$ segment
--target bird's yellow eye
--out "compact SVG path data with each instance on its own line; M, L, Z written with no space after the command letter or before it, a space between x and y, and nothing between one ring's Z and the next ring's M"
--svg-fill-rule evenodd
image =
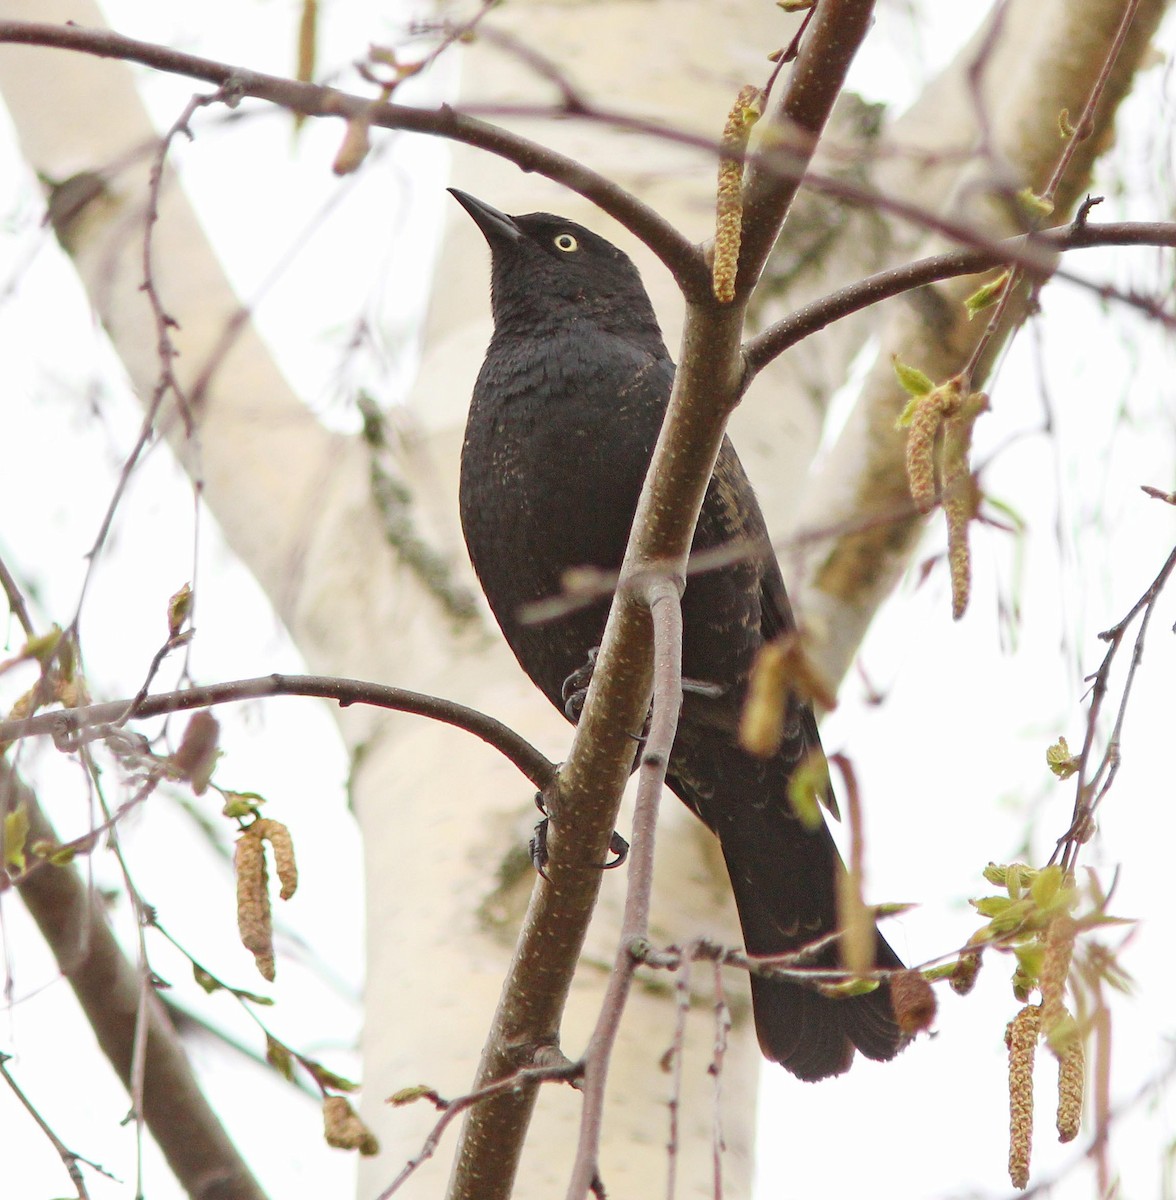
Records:
M576 251L578 247L577 239L569 233L565 232L555 236L554 241L554 245L561 251L569 253Z

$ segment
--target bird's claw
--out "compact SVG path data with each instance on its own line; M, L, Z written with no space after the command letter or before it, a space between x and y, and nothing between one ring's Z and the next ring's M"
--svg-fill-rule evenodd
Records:
M570 721L578 724L599 653L599 646L589 649L585 663L575 670L564 680L561 690L565 714Z
M529 840L529 854L534 868L539 875L550 883L550 879L546 872L546 866L549 858L547 846L548 832L550 821L545 815L535 826L532 836Z
M627 859L630 847L626 839L614 830L610 836L609 849L615 857L610 861L606 861L602 866L601 870L610 870L621 866Z
M547 809L542 792L537 792L535 796L536 805L544 816L536 823L532 836L529 840L529 852L532 863L537 873L550 883L546 868L549 859L548 846L548 837L551 819L547 814ZM614 830L609 839L609 851L614 857L602 864L600 869L607 870L619 867L626 861L629 853L629 844L625 838Z

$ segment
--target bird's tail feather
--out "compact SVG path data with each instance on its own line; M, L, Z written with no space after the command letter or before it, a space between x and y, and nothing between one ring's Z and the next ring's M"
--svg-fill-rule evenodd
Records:
M692 767L705 757L706 795L680 776L671 783L720 838L748 953L755 955L786 954L818 940L837 929L836 880L844 868L827 827L807 830L796 817L786 796L790 766L781 759L765 761L752 758L730 743L692 746L689 758ZM895 1021L888 985L855 997L833 998L799 982L753 976L751 982L755 1023L762 1052L803 1080L817 1080L845 1072L853 1060L855 1049L874 1060L890 1060L908 1041ZM875 966L901 968L902 963L880 933L876 935ZM814 956L813 966L835 966L839 960L835 943Z

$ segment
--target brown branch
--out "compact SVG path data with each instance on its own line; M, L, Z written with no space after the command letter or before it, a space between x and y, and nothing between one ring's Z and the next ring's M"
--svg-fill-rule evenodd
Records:
M651 616L654 642L653 693L650 727L640 761L632 833L632 849L628 870L628 883L618 950L596 1025L584 1056L583 1104L578 1148L566 1195L568 1200L583 1200L597 1175L609 1062L638 960L632 949L648 938L657 814L681 707L682 617L680 599L684 584L661 575L650 578L644 594Z
M101 1048L128 1092L132 1091L142 974L124 955L109 926L99 896L72 864L35 870L15 879L16 887L77 998ZM179 1039L156 994L150 992L143 1007L144 1059L142 1117L184 1189L195 1200L231 1195L236 1200L266 1200L204 1096ZM21 804L29 816L29 840L56 843L55 832L32 793L0 758L0 796L6 797L5 812Z
M425 1139L420 1151L407 1162L389 1186L380 1192L376 1200L389 1200L420 1167L433 1156L448 1125L463 1112L472 1107L509 1091L551 1081L574 1082L580 1071L579 1065L565 1062L521 1069L510 1076L450 1101L444 1101L432 1093L424 1096L442 1109L442 1114Z
M1079 120L1072 128L1048 182L1041 194L1043 199L1053 202L1081 142L1094 134L1096 127L1095 120L1096 112L1109 83L1113 69L1126 42L1129 31L1138 11L1139 0L1126 0L1118 27L1106 53L1102 67L1092 85Z
M39 714L30 718L0 722L0 744L29 736L48 734L66 748L79 735L103 736L108 725L219 704L283 695L315 697L336 701L341 707L360 704L429 717L473 734L502 753L539 789L546 788L555 776L555 765L505 724L472 708L423 693L362 681L323 676L276 674L147 696L135 706L124 700Z
M574 160L509 131L461 113L447 105L430 110L378 101L333 88L271 75L120 35L108 30L12 20L0 22L0 43L47 46L140 63L155 69L211 83L222 90L231 103L248 96L274 103L304 116L361 119L374 126L440 136L487 151L512 162L525 171L538 173L581 194L630 230L659 256L684 289L705 290L709 285L708 272L697 249L666 220L615 182Z
M805 305L750 339L744 346L745 388L766 365L795 344L830 324L881 301L938 281L976 273L1000 266L1018 264L1035 269L1047 269L1056 275L1101 290L1096 286L1050 268L1047 258L1056 252L1110 246L1159 246L1176 248L1176 222L1126 222L1091 225L1085 221L1038 233L992 242L987 246L953 251L924 258L865 277ZM1160 311L1167 323L1176 319Z
M748 164L744 186L744 213L736 293L745 300L755 287L780 230L853 59L868 30L874 9L873 0L820 0L808 25L794 66L778 103L763 121L759 147Z

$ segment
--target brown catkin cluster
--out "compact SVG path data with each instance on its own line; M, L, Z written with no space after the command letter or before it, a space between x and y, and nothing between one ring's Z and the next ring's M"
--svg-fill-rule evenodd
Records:
M743 160L751 130L762 113L764 96L758 87L747 85L741 89L730 112L722 135L716 206L716 231L712 272L712 284L715 297L722 303L730 303L734 298L742 229L742 194Z
M235 865L237 877L237 911L239 931L243 945L254 955L257 968L265 979L273 981L275 974L271 902L268 891L268 875L264 846L268 839L273 850L276 870L279 878L281 899L287 900L295 893L298 879L291 836L287 827L276 820L259 818L243 831L237 842L235 850Z
M244 832L236 843L234 860L237 877L237 913L239 932L242 943L254 956L259 973L269 981L273 981L275 974L271 908L268 890L268 876L262 839L249 829Z
M1060 1141L1064 1143L1073 1140L1077 1135L1080 1128L1084 1096L1085 1059L1083 1044L1080 1037L1075 1036L1069 1039L1059 1055L1057 1129Z
M344 137L332 165L332 172L338 176L354 173L363 163L371 149L370 118L364 115L351 117L347 122Z
M280 899L289 900L297 890L298 876L291 835L288 828L282 823L273 819L263 818L257 820L251 827L251 831L259 838L269 841L273 851L276 871L280 882Z
M1050 922L1044 938L1044 952L1039 980L1041 996L1041 1028L1055 1054L1060 1054L1060 1048L1054 1037L1067 1014L1063 1001L1078 925L1069 914L1064 912L1055 916ZM1073 1040L1066 1035L1065 1041Z
M1009 1175L1014 1187L1022 1189L1028 1185L1033 1123L1033 1086L1032 1075L1036 1048L1040 1027L1040 1010L1038 1006L1026 1005L1006 1028L1006 1043L1009 1053L1010 1140L1009 1157Z
M966 609L970 592L970 553L967 529L979 510L980 493L969 464L973 426L979 415L988 408L987 396L974 392L961 405L958 411L944 421L943 470L943 502L947 524L949 569L951 577L954 619L959 620Z
M910 415L906 447L906 466L911 496L917 510L925 515L933 509L937 498L936 477L934 453L935 439L945 418L952 416L959 409L960 393L958 381L952 380L946 384L933 390L916 402Z

